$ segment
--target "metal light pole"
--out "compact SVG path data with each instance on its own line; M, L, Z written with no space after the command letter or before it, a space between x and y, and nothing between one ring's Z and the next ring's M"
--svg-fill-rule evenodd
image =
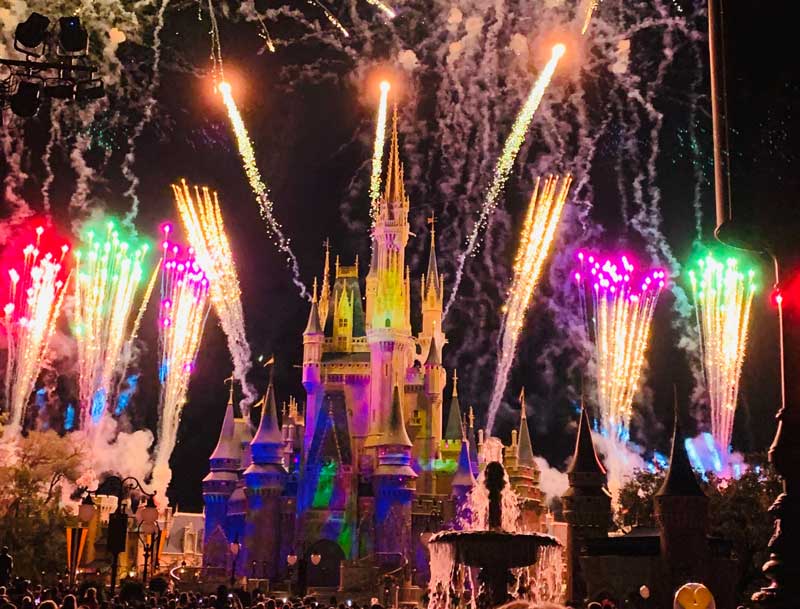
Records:
M230 578L230 583L232 589L235 584L236 578L236 569L240 548L240 544L237 537L235 541L231 542L229 548L233 558L232 562Z
M774 534L767 545L771 555L762 569L771 583L753 595L752 601L766 609L797 609L800 596L800 534L800 441L800 379L796 373L800 363L800 302L792 302L793 294L785 294L781 282L781 269L796 267L800 257L796 244L775 243L755 234L754 228L734 218L731 194L728 147L728 118L724 63L724 0L709 0L708 5L711 88L715 168L715 191L717 220L716 237L722 242L732 246L757 252L770 258L774 268L779 334L781 401L777 416L778 423L775 437L769 451L769 459L782 480L783 491L769 510L775 522ZM787 369L793 373L786 376Z

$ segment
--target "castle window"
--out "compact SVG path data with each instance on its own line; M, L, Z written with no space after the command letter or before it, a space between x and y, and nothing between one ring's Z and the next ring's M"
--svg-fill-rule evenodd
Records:
M346 328L348 324L347 323L347 319L343 317L341 318L339 318L339 322L338 324L340 328Z

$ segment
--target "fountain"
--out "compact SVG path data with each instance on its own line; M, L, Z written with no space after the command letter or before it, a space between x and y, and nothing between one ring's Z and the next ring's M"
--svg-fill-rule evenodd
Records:
M486 464L482 477L485 489L488 493L488 517L486 521L487 528L482 530L443 531L431 537L429 544L431 548L431 587L453 578L451 573L442 573L443 568L452 571L456 564L480 569L478 579L482 589L480 606L498 606L510 601L508 587L517 580L511 570L535 565L541 550L559 547L558 541L552 536L534 533L517 533L503 529L503 491L507 483L505 469L499 461L492 461ZM442 594L448 595L450 590L440 590ZM434 577L438 570L440 576Z

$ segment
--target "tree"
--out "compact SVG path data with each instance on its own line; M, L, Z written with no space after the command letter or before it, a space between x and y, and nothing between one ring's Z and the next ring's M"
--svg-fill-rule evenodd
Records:
M53 431L33 431L13 444L6 444L3 448L7 452L0 461L0 539L4 545L8 545L15 559L15 574L36 579L42 571L51 574L66 568L65 531L69 515L62 503L62 488L64 484L74 484L80 474L84 456L82 448L69 436L62 437Z
M721 479L710 473L702 484L709 499L709 513L710 535L729 541L738 564L737 594L741 602L747 602L751 594L764 583L760 568L767 559L766 547L773 529L772 522L767 510L781 491L781 482L762 454L749 459L745 473L738 479ZM653 497L663 481L665 471L638 470L621 489L619 506L615 515L615 521L620 529L625 530L637 525L655 527Z

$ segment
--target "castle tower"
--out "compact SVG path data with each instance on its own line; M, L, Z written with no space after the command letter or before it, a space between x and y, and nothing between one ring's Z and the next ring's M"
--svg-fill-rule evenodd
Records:
M470 442L466 435L466 427L462 439L457 468L452 481L452 485L451 496L456 500L457 504L461 504L465 500L467 495L475 484L475 478L473 474L473 468L470 456Z
M354 323L354 299L355 295L347 289L342 289L335 304L333 319L333 331L334 349L336 352L347 353L352 352L353 329ZM344 276L343 272L350 272L357 280L357 270L353 267L341 267L337 265L337 279Z
M316 423L316 417L321 406L324 391L322 387L321 370L322 355L325 341L324 330L320 322L315 279L315 287L307 325L303 334L303 349L302 382L307 394L304 447L309 447Z
M535 461L527 418L524 388L520 397L521 407L520 426L512 447L513 457L512 464L507 467L510 481L517 494L522 502L522 525L525 530L533 531L538 529L542 498L539 486L540 471Z
M426 274L421 277L421 289L422 329L419 336L420 342L424 353L429 349L434 337L438 345L444 345L445 341L442 331L443 301L443 280L438 270L435 246L435 219L432 215L428 220L431 226L430 250Z
M708 574L707 566L710 560L708 539L708 498L703 491L691 467L684 445L685 439L679 425L676 411L670 465L663 484L654 496L655 515L660 534L663 563L668 566L670 578L668 589L674 590L688 581L705 581Z
M391 407L387 423L377 442L377 451L378 465L373 476L373 482L375 501L375 537L376 551L383 553L399 553L411 560L412 546L412 503L416 488L417 475L411 466L411 449L413 445L409 438L404 421L400 390L396 385L393 390Z
M217 528L226 529L227 507L228 500L236 488L242 452L236 436L234 407L233 402L233 388L232 383L218 442L210 457L210 472L203 480L202 484L205 509L205 520L204 541L208 541L211 534L215 532Z
M458 457L462 436L461 408L458 398L458 390L457 386L458 380L457 371L453 372L453 385L451 401L441 443L441 451L443 459L455 461Z
M405 262L405 250L409 236L408 212L409 202L403 183L403 169L400 161L397 128L397 114L395 109L393 123L392 138L384 194L378 202L377 215L372 235L372 260L366 281L367 291L366 333L371 365L369 428L365 447L376 447L382 428L386 425L392 403L392 393L395 386L404 387L406 374L411 365L414 354L410 323L409 294L409 277Z
M581 573L580 554L584 540L606 537L611 521L611 497L605 488L606 472L595 451L591 435L591 429L586 409L582 408L574 455L567 471L570 486L562 497L565 519L567 523L567 586L566 599L581 601L586 597L586 583Z
M244 547L248 549L245 564L254 561L263 566L263 576L272 579L276 578L282 565L279 554L281 542L281 527L275 525L281 521L281 497L286 481L286 472L283 461L284 440L277 420L274 387L271 380L263 401L259 427L250 444L252 453L252 463L244 472L247 502Z

